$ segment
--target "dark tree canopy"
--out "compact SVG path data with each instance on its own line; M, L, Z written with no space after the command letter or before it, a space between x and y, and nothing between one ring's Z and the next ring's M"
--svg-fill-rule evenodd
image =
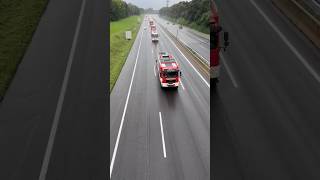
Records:
M112 0L111 10L110 15L111 21L115 21L129 16L136 15L140 15L142 12L144 10L130 3L128 4L122 0Z
M186 1L180 2L171 6L172 7L165 7L160 9L159 12L160 16L164 16L174 20L178 23L185 24L195 24L200 26L209 28L209 23L208 25L210 14L210 4L209 0L193 0L189 2Z

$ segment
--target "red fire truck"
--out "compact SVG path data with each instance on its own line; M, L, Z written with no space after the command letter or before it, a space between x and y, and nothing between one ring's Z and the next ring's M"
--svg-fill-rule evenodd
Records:
M180 83L181 72L178 64L172 55L165 52L160 52L159 55L158 59L156 61L156 68L158 72L158 75L161 87L173 87L178 88L178 87Z
M155 29L151 31L151 38L152 42L158 42L159 40L159 34L158 33Z
M225 50L228 45L229 45L228 39L228 32L224 32L224 47L221 47L219 42L220 34L222 30L222 28L219 23L219 20L218 11L215 3L214 0L211 0L211 8L210 27L210 77L214 85L215 86L218 81L220 65L219 58L219 53L221 48Z
M152 18L149 19L149 24L150 26L154 25L154 22Z
M156 25L154 24L153 23L150 27L151 31L157 30L156 29Z

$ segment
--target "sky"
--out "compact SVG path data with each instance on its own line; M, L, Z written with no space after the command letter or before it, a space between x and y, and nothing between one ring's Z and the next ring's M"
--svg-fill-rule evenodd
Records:
M148 8L152 8L156 10L160 10L159 9L166 6L166 0L124 0L125 2L134 4L135 5L141 8L145 8L144 9ZM181 1L191 1L189 0L169 0L169 6L170 6L177 3Z

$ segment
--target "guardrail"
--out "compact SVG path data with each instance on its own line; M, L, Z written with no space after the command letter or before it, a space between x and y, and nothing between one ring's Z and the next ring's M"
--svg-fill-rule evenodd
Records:
M316 18L295 0L272 0L273 4L277 7L305 34L316 46L320 48L320 21Z
M180 44L192 54L193 54L195 58L199 60L199 62L203 64L204 66L208 67L210 66L209 61L210 63L209 59L208 61L201 56L201 55L191 48L186 44L182 41L176 38L170 31L165 28L162 24L158 23L162 28L163 29L173 38L175 38L179 43Z

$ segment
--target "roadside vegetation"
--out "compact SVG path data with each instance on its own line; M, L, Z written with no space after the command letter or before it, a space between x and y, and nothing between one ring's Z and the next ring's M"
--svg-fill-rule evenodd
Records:
M116 82L124 64L128 55L133 44L142 21L143 20L141 16L132 16L125 18L118 21L114 21L110 23L110 93L113 88ZM132 33L132 39L130 40L126 40L125 37L125 31L131 31Z
M110 16L111 20L110 27L110 92L111 92L116 82L132 46L135 40L138 31L142 21L142 16L140 15L144 10L130 3L129 4L122 0L112 0L111 5L111 9ZM132 35L132 40L125 40L125 31L131 31Z
M143 9L136 6L130 3L126 3L125 1L121 0L112 0L111 5L110 17L111 21L115 21L131 16L136 15L140 15L143 11Z
M170 21L187 26L198 31L208 34L210 33L209 26L210 11L209 0L194 0L187 2L188 1L183 1L173 5L170 7L165 7L160 9L159 12L160 16Z
M4 95L16 71L19 64L23 57L27 47L32 39L32 36L36 28L42 14L47 4L47 0L0 0L0 102Z

